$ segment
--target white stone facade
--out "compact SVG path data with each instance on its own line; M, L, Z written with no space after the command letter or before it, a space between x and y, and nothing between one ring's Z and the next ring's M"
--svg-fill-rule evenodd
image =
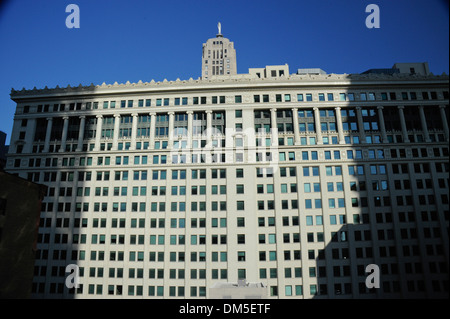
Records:
M236 282L241 279L265 284L269 298L448 298L448 173L448 76L394 75L288 75L258 78L250 74L211 79L120 84L12 91L10 96L17 104L6 170L50 187L42 208L33 290L35 298L207 298L209 289L218 282ZM80 266L82 287L75 292L65 287L65 268L69 263ZM365 285L367 264L379 265L381 287L370 292Z

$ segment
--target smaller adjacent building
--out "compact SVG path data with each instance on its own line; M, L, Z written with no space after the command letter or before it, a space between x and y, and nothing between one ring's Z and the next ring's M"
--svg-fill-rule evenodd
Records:
M34 183L21 178L12 174L0 171L0 298L6 299L25 298L30 298L32 284L37 235L39 224L39 216L41 208L41 202L46 191L46 186Z
M421 75L425 76L430 75L429 67L428 62L418 63L395 63L392 68L378 68L370 69L360 74L388 74L386 75L401 74Z
M213 285L209 290L209 298L212 299L268 299L268 288L262 282L254 283L246 282L246 280L238 280L237 284L229 282L218 282Z

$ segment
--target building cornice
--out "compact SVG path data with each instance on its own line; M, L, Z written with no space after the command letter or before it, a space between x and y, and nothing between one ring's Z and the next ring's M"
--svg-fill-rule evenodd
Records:
M431 74L426 76L422 75L398 74L389 75L379 74L337 74L315 75L310 74L302 75L293 74L285 77L267 78L256 78L252 77L248 74L241 74L229 76L222 76L209 79L196 79L168 81L167 79L157 82L153 80L149 82L142 82L141 80L136 83L120 83L106 84L105 82L100 85L91 84L88 86L81 85L73 87L69 85L66 87L61 87L36 89L38 88L17 90L12 87L10 95L12 100L17 101L23 99L50 97L60 97L94 95L129 94L178 91L178 90L189 91L218 89L221 90L246 88L295 87L336 86L340 87L353 86L376 85L415 85L429 83L438 84L440 83L445 84L449 82L449 76L444 73L441 75L435 75Z

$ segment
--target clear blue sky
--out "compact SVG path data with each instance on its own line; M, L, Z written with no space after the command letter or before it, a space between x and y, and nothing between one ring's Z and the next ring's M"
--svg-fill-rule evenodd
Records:
M8 134L7 144L11 134L15 105L9 96L11 88L26 89L62 86L72 86L118 82L157 81L196 78L200 77L202 43L217 34L217 21L221 22L223 35L236 43L238 73L246 73L249 67L263 67L267 65L288 63L292 74L298 68L319 67L330 73L359 73L371 68L391 67L396 62L429 62L431 73L449 72L449 17L448 0L238 0L158 0L68 0L0 0L0 129ZM365 25L367 4L376 3L380 9L380 29L368 29ZM73 3L80 7L80 29L66 29L66 6Z

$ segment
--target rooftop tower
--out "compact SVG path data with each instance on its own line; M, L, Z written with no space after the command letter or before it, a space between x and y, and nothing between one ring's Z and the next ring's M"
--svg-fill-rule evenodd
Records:
M208 39L206 43L203 44L202 61L202 78L206 79L217 76L228 75L237 75L236 53L233 42L226 38L224 38L221 32L221 24L219 21L218 26L218 33L215 38Z

